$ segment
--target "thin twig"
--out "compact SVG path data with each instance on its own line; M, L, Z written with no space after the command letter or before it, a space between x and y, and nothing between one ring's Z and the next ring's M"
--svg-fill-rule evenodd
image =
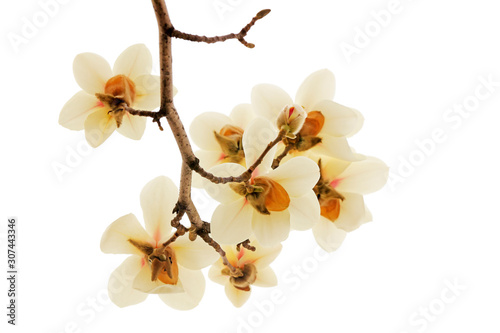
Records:
M208 37L204 36L197 35L185 33L178 30L174 28L170 30L170 36L173 37L190 41L197 42L202 42L210 44L212 43L221 42L232 39L236 39L240 42L245 46L249 48L253 48L256 46L253 44L248 42L244 39L253 25L259 20L266 16L272 10L266 9L261 11L238 33L233 33L221 36Z
M272 169L276 169L280 164L282 159L293 149L293 145L287 145L281 154L276 157L273 161L272 165Z
M256 249L255 247L250 244L250 240L248 239L242 242L237 244L236 247L237 251L240 251L241 247L242 246L247 249L251 251L255 251Z
M192 170L198 173L203 177L216 184L223 184L233 182L244 182L250 179L253 172L260 165L267 154L272 148L282 140L285 134L285 131L280 131L276 139L269 143L265 149L255 162L244 172L241 175L237 176L219 177L212 174L203 169L199 164L199 160L198 159L192 164L190 166Z

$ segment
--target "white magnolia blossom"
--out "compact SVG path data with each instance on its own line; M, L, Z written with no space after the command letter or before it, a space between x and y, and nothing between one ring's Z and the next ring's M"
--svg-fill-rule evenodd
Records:
M306 120L298 134L298 140L295 148L300 152L311 149L314 153L326 155L349 161L354 161L358 159L348 145L346 137L352 136L362 128L363 118L359 111L342 105L332 101L335 91L335 77L329 70L324 69L313 73L305 79L298 90L294 101L283 89L271 84L261 84L254 87L251 96L252 106L257 114L262 116L275 123L281 111L286 107L298 103L307 113Z
M327 252L331 252L337 249L343 241L347 233L356 229L364 223L371 221L372 217L364 202L363 195L377 191L384 186L387 180L389 170L386 164L380 160L373 157L366 157L362 160L354 162L348 162L326 157L322 157L320 161L321 179L315 187L315 191L319 200L321 209L321 216L319 221L313 228L313 234L318 244Z
M319 178L319 167L313 160L302 156L290 159L275 169L271 169L275 148L273 148L265 157L260 165L256 168L247 184L242 183L214 184L205 179L203 185L208 194L221 203L214 212L211 221L211 232L214 239L223 244L236 244L249 238L253 232L258 241L265 246L272 246L285 240L288 236L291 228L297 230L306 230L312 227L319 219L319 204L313 189ZM245 131L242 139L246 160L246 167L233 163L226 163L216 166L208 171L218 176L239 176L256 161L268 144L276 138L277 134L276 127L264 118L255 118Z
M117 59L112 70L105 58L93 53L83 53L76 56L73 65L73 70L76 82L83 90L77 93L63 106L59 118L59 123L66 128L73 130L84 130L87 141L93 147L99 146L116 130L123 135L134 140L140 140L145 130L146 118L132 115L118 107L119 102L124 102L130 107L141 110L152 110L160 106L160 76L151 75L152 59L150 52L144 44L136 44L123 51ZM97 98L95 94L99 94L102 98Z
M229 263L234 267L241 270L243 276L236 278L230 276L229 268L224 265L221 259L211 266L208 275L211 280L225 287L225 293L234 306L241 307L250 297L252 286L265 287L272 287L277 285L277 278L274 272L268 265L279 255L282 248L281 243L272 247L265 247L251 238L251 245L256 247L255 251L248 250L242 246L238 252L235 246L224 246L222 247L226 254Z
M240 104L235 107L229 116L215 112L206 112L201 114L194 119L190 127L190 135L194 143L201 149L195 152L200 161L200 166L207 170L216 165L230 162L245 165L245 158L242 143L242 136L248 125L255 117L250 104ZM202 187L201 177L197 174L193 172L193 186L198 188Z
M126 215L113 222L105 231L101 240L101 250L106 253L131 255L111 274L108 286L110 299L119 307L123 307L139 303L145 300L149 294L158 294L162 301L174 308L180 310L189 310L198 305L204 293L205 287L205 280L200 270L215 262L219 255L201 239L191 241L186 237L179 238L165 248L161 245L172 236L170 222L173 217L172 210L176 203L178 191L176 187L169 178L161 176L149 182L141 192L140 200L145 224L145 229L133 214Z

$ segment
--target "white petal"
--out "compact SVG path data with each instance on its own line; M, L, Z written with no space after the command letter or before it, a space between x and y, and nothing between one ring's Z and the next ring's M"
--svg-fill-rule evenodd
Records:
M116 128L116 122L114 118L108 113L109 109L107 108L101 108L95 112L89 115L86 119L84 123L85 133L86 139L89 145L95 148L99 146L113 133Z
M228 298L235 307L240 307L245 303L246 303L250 296L251 292L252 291L245 291L235 288L231 283L227 283L225 286L225 292Z
M365 215L366 217L364 200L362 195L351 193L342 193L345 198L341 203L340 212L338 217L335 222L336 227L344 230L348 232L352 231L356 229L364 223Z
M335 93L335 78L332 72L326 69L322 69L313 73L306 78L298 89L295 100L299 104L305 107L309 111L314 111L309 109L317 102L324 99L331 100Z
M300 197L309 190L313 189L319 179L320 175L318 166L314 161L306 157L300 156L292 158L279 166L279 167L269 172L268 177L276 181L285 188L289 196L294 197Z
M290 203L289 209L290 213L290 220L291 228L295 230L301 230L301 231L309 229L315 225L319 221L320 213L320 207L319 202L316 195L313 190L308 190L304 196L300 197L292 197Z
M81 88L91 95L95 95L95 93L104 93L104 88L106 83L112 76L111 68L107 61L102 57L93 53L83 53L76 56L73 63L73 72L76 81Z
M147 47L143 44L137 44L129 47L121 53L115 62L113 68L113 75L125 75L133 80L141 75L147 74L151 74L152 64L152 57L150 52Z
M203 297L205 289L205 280L203 274L198 270L189 270L179 265L179 279L183 285L184 293L164 294L159 295L160 299L169 306L178 310L190 310L197 306Z
M256 116L251 105L252 104L240 104L233 108L233 109L230 115L231 121L232 119L232 124L241 128L244 130L248 125Z
M140 242L144 242L153 245L154 241L144 229L137 219L132 213L119 218L110 225L108 227L105 231L101 239L100 248L104 253L125 254L131 254L144 255L138 249L129 242L130 239Z
M273 124L263 118L257 118L252 121L244 132L242 141L245 154L246 165L248 169L262 154L268 145L277 138L278 132ZM266 173L270 170L275 154L277 146L274 146L266 155L256 170L253 175L256 176L260 174Z
M312 150L313 152L321 155L325 155L347 161L356 161L360 158L353 152L348 143L346 137L336 137L328 135L323 133L321 137L322 141L321 143L313 147Z
M166 241L172 229L170 223L174 216L172 212L177 201L178 195L178 191L176 185L167 177L163 176L159 176L146 184L142 190L140 196L140 200L144 218L146 229L157 244Z
M325 156L321 156L321 174L324 180L333 181L331 180L337 179L338 176L347 169L352 162L347 161L329 157Z
M196 145L202 149L216 151L222 151L218 142L216 139L214 132L220 133L220 130L225 126L231 124L231 119L227 116L223 114L215 112L205 112L196 117L191 124L189 131L191 138Z
M151 270L148 264L144 264L141 269L135 278L133 282L133 288L139 291L150 294L178 293L184 293L183 284L178 281L176 285L165 284L159 280L153 281L151 279ZM179 277L180 275L181 267L179 267Z
M353 132L360 127L359 123L359 114L354 110L332 101L328 100L322 100L314 105L311 111L320 111L325 118L324 126L321 130L321 133L325 133L332 136L346 136Z
M251 100L253 109L255 113L268 119L274 124L276 122L278 114L286 105L293 104L293 101L289 95L282 89L274 85L268 84L261 84L256 86L252 89L251 96Z
M243 197L241 199L227 204L220 204L216 209L213 214L211 222L211 234L214 240L222 244L236 244L245 240L250 236L252 231L251 222L254 209Z
M188 269L196 270L204 268L214 263L219 258L219 254L214 249L201 239L199 237L194 241L190 241L187 237L183 237L176 240L171 246L174 250L179 264Z
M382 188L387 183L389 168L383 161L373 157L367 157L366 159L353 163L339 175L340 181L336 188L338 191L353 192L355 193L366 194L374 192Z
M362 220L363 225L365 223L371 222L373 219L372 213L371 212L365 204L365 215L363 219Z
M206 179L203 179L203 187L210 196L214 199L222 203L228 203L233 202L242 198L242 196L238 194L230 188L229 184L216 184ZM233 163L226 163L215 166L207 171L219 177L236 176L240 176L247 169L241 165Z
M266 267L266 268L257 270L257 273L255 282L251 285L262 287L273 287L277 285L278 281L276 276L274 272L270 267Z
M147 121L146 117L143 117L131 115L127 112L123 115L121 126L116 130L121 134L131 139L136 140L141 139L144 133L146 126L146 121Z
M59 116L59 124L68 129L73 130L84 130L84 125L85 119L92 113L96 111L103 106L96 98L94 95L90 95L84 91L80 91L73 96L63 107Z
M221 260L219 260L211 266L208 273L208 277L214 282L219 284L224 285L229 282L229 277L228 275L224 275L223 276L222 271L225 267Z
M134 79L134 82L136 86L136 98L133 104L133 108L141 110L154 110L160 106L161 95L160 82L161 84L160 77L155 75L145 74L147 75L142 75Z
M149 294L141 292L131 287L136 276L141 269L143 259L138 256L130 256L116 269L113 272L110 277L108 284L108 289L109 297L113 303L120 307L124 307L140 303L146 299Z
M337 227L335 223L332 222L325 217L321 216L320 221L312 228L313 234L318 244L321 248L327 252L332 252L338 249L344 240L346 236L347 232Z
M252 219L252 227L256 238L263 246L271 246L276 245L287 239L290 231L290 215L288 210L278 212L271 212L271 215L266 215L255 212Z

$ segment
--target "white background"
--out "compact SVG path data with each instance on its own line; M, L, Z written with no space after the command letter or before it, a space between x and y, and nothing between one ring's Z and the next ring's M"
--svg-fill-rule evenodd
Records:
M174 40L174 82L179 91L175 103L187 127L194 116L207 110L228 113L238 103L249 102L251 88L257 83L274 83L294 95L301 81L313 71L328 67L337 77L336 102L359 109L365 116L364 129L349 141L358 152L379 157L392 168L390 186L366 198L375 220L350 234L339 251L329 255L319 252L311 232L293 232L273 266L280 281L275 289L254 288L250 301L238 310L226 299L222 287L208 280L204 299L196 309L184 313L169 308L153 295L141 304L123 309L110 304L105 294L108 277L124 257L102 254L98 247L103 230L115 219L131 212L140 217L139 193L145 183L163 173L178 182L180 159L172 136L150 123L142 140L137 142L115 134L97 150L86 149L83 132L72 132L57 124L60 108L79 89L72 75L72 60L80 52L97 52L112 64L121 51L134 43L145 43L156 57L158 50L155 16L149 1L124 1L70 0L53 10L53 15L44 23L41 1L3 1L0 8L1 36L1 208L1 271L6 272L6 217L18 216L18 327L6 325L7 286L5 277L0 284L1 325L11 332L227 332L341 332L346 333L499 332L499 272L498 161L500 86L484 87L480 78L500 82L499 19L495 0L456 1L400 0L397 12L381 26L372 15L391 6L389 0L286 1L220 0L232 9L218 14L214 0L168 0L172 21L181 31L209 35L238 32L259 9L272 8L272 13L253 28L247 39L257 45L252 51L233 41L211 46ZM22 27L36 16L40 28L16 48L9 40L15 34L22 37ZM197 191L200 212L208 219L215 205ZM68 163L71 171L58 177L53 165ZM357 53L347 58L340 47L347 44L357 47ZM449 109L466 103L470 111L460 116ZM369 40L360 40L359 30L369 29ZM441 132L441 141L430 143L434 131ZM281 295L280 302L270 304L273 291ZM416 142L426 142L424 153ZM429 311L427 318L418 311ZM451 291L449 284L460 285Z

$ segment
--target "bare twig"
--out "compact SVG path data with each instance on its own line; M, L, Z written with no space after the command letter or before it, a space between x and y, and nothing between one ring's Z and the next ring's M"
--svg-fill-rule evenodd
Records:
M293 149L293 145L287 145L281 154L276 157L273 161L272 165L272 169L276 169L280 164L282 159Z
M225 40L235 39L241 42L245 46L249 48L253 48L256 46L253 44L248 42L244 39L253 25L258 21L270 13L271 9L266 9L261 11L238 33L233 33L221 36L209 37L197 35L190 34L182 32L174 28L170 32L170 36L173 37L190 41L197 42L211 43L222 42L227 41Z
M250 240L248 239L242 242L237 244L236 247L237 251L240 251L241 247L242 246L247 249L251 251L255 251L256 249L255 247L250 244Z

